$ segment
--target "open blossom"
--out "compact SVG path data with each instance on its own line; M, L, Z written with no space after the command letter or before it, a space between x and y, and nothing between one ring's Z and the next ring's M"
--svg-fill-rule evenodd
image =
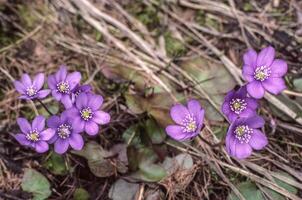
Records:
M264 126L264 119L257 115L252 117L246 118L239 118L234 121L230 126L227 133L226 140L226 150L230 155L239 159L243 159L248 157L252 154L252 149L259 150L263 149L267 145L268 141L266 135L258 129Z
M45 118L42 116L37 116L33 121L31 126L30 123L24 118L18 118L17 121L22 133L19 133L15 135L16 140L22 145L27 146L34 148L37 152L42 153L48 151L49 147L48 143L46 142L48 141L54 136L55 132L54 130L49 128L45 130Z
M67 74L67 70L66 66L61 66L58 72L57 71L54 75L50 75L48 78L48 85L49 87L52 91L52 95L57 101L61 101L64 105L66 109L72 107L71 92L79 83L81 79L81 75L79 72L75 72Z
M181 104L177 104L172 107L170 111L170 113L171 117L176 124L177 125L170 125L166 127L166 131L169 136L176 140L182 141L187 139L191 139L199 134L203 126L204 114L204 110L200 105L200 103L196 100L191 100L187 102L187 107Z
M99 125L103 125L109 123L110 119L110 115L104 111L100 110L100 108L103 102L103 100L102 96L89 93L81 93L76 99L74 106L67 111L70 118L72 118L73 122L72 127L78 131L80 132L85 131L87 134L92 135L96 135L99 131Z
M250 117L254 115L256 115L256 110L258 106L257 100L254 99L247 96L247 91L245 86L241 86L237 91L235 90L231 90L225 97L224 102L222 106L222 111L232 123L236 118L241 117Z
M47 120L47 124L48 126L56 131L54 136L53 136L49 142L50 143L54 143L54 149L56 153L61 154L65 153L68 149L69 146L76 150L80 150L83 148L84 142L83 138L82 137L79 132L73 129L72 124L72 119L68 117L66 111L61 114L61 116L52 116Z
M255 98L259 99L264 96L266 90L271 93L276 95L286 88L285 82L282 77L286 74L287 70L287 63L283 60L279 59L275 59L275 52L274 48L269 46L269 47L262 49L260 53L258 54L252 49L245 53L243 59L244 59L243 74L244 79L249 82L247 85L247 90L250 95Z
M50 92L51 91L47 89L43 90L42 88L44 84L44 75L43 73L39 73L34 77L33 82L31 79L28 74L23 74L21 80L22 81L14 81L14 85L16 89L21 95L19 98L28 100L37 99L35 98L41 99L45 98Z
M86 84L87 85L78 85L73 89L71 93L71 97L72 103L75 103L76 98L80 95L79 94L83 93L87 93L91 92L92 89L90 85Z

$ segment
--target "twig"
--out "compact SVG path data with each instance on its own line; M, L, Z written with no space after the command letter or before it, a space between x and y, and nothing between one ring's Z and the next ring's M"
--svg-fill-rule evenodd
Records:
M222 144L223 144L223 141L220 142L216 144L212 144L206 140L199 134L198 134L197 138L198 136L198 138L209 146L213 148L218 147Z
M103 26L96 20L88 14L92 12L93 15L96 15L113 24L117 26L118 28L127 33L133 38L134 38L136 42L138 41L142 41L139 37L131 32L129 32L129 29L119 22L114 19L108 15L100 11L96 8L89 2L86 0L76 0L78 1L73 0L74 3L82 10L81 14L84 19L85 20L91 25L103 34L106 38L112 42L120 49L124 52L138 64L148 74L158 83L170 94L172 98L176 100L176 97L171 93L171 89L158 77L154 74L152 70L150 70L146 64L134 54L122 43L110 34L107 29ZM145 44L145 42L142 42L140 46L153 56L155 57L150 49Z
M22 199L17 197L3 192L4 191L0 190L0 197L5 197L3 198L14 200L24 200Z
M235 4L234 0L228 0L230 5L231 5L232 11L234 14L239 24L243 37L247 46L250 48L252 47L247 38L244 27L242 21L238 15L235 5Z
M137 200L143 200L144 194L145 186L143 183L140 187L139 192L139 196L138 194Z
M4 76L5 74L11 81L12 82L16 81L15 80L10 74L8 71L1 67L0 66L0 70L3 74L4 72Z
M283 93L289 95L298 97L302 97L302 93L300 93L288 90L284 90Z

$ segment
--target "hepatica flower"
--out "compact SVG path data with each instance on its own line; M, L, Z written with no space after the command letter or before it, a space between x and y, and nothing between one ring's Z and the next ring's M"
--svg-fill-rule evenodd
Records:
M22 118L17 118L17 122L22 132L15 135L16 140L22 145L27 146L34 148L37 152L42 153L48 151L49 147L48 143L46 142L49 140L54 136L55 132L54 130L49 128L45 130L45 118L42 116L37 116L33 121L31 126L30 124L26 119Z
M258 101L254 99L247 96L247 91L245 86L241 86L237 91L235 90L231 90L225 97L224 102L222 106L222 111L232 123L236 118L241 117L250 117L254 115L256 115L256 110L258 106L257 102Z
M66 111L61 114L61 116L51 116L47 121L47 126L55 130L55 134L48 143L54 143L54 149L56 153L61 154L65 153L68 149L69 146L76 150L80 150L83 148L84 142L82 137L79 133L79 132L73 129L72 124L72 119L68 117Z
M243 60L244 58L243 75L244 79L249 82L247 85L247 90L250 95L255 98L259 99L264 96L266 90L271 93L276 95L286 88L285 82L282 77L286 74L287 70L287 63L283 60L279 59L275 59L275 52L274 48L269 46L270 47L264 48L258 55L254 50L250 50L244 54Z
M175 105L171 108L170 113L171 117L176 124L177 125L170 125L166 127L166 131L169 136L176 140L182 141L188 139L192 138L198 135L201 130L203 126L204 113L204 109L202 108L197 100L191 100L187 102L187 107L181 104L177 104Z
M64 105L66 109L72 107L71 92L79 83L81 78L81 74L79 72L75 72L67 74L67 70L66 66L61 66L58 72L57 71L54 75L50 75L48 78L48 85L51 90L52 90L52 95L57 101L61 101Z
M264 126L264 119L256 115L252 117L246 118L239 118L234 121L230 126L227 133L226 142L226 150L230 155L239 159L243 159L248 157L252 154L252 149L259 150L263 149L267 145L268 141L266 135L258 129Z
M38 98L38 99L42 99L46 97L50 92L51 91L47 89L43 90L42 88L44 84L44 75L43 73L39 73L34 77L33 82L27 73L22 75L21 81L14 81L14 83L15 89L22 95L18 98L29 100L32 100Z
M100 108L103 102L103 100L102 96L89 93L82 93L76 98L75 105L67 111L70 118L72 118L73 122L72 127L73 125L73 128L80 132L85 131L87 134L92 135L96 135L99 131L99 125L101 125L109 123L110 119L110 115L109 114L105 112L100 110Z

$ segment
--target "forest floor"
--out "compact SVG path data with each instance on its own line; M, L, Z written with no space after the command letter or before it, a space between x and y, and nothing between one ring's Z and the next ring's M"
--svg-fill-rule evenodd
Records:
M142 200L177 199L182 200L217 199L302 199L302 14L302 2L291 0L214 0L54 0L44 1L0 0L0 199L29 199L33 196L37 199L87 199ZM171 105L177 101L184 103L190 98L198 99L206 111L206 126L201 136L211 144L223 143L228 124L221 113L220 108L225 94L237 85L243 84L241 74L243 55L249 47L258 51L271 44L276 50L276 57L287 61L289 69L285 78L288 88L279 96L267 95L260 103L259 113L265 118L266 124L263 130L269 138L269 144L264 150L255 152L250 158L240 161L229 157L223 145L211 146L199 138L182 143L168 139L162 129L171 122L169 111ZM70 71L81 71L83 83L91 84L95 93L104 96L103 109L111 114L111 123L102 127L97 137L86 137L86 148L80 152L70 151L62 157L53 153L39 154L18 144L13 135L19 131L15 119L22 116L32 120L36 113L49 115L41 105L19 100L13 84L25 72L32 75L42 72L48 75L55 72L61 64L66 64ZM49 97L42 101L56 114L61 108ZM34 169L33 178L29 174L29 169Z

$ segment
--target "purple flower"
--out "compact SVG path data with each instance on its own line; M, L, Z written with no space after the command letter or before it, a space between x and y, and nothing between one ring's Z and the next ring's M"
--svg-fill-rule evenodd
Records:
M247 96L246 86L241 86L238 91L232 90L225 96L224 102L222 106L222 111L232 123L236 118L241 117L250 117L256 115L256 110L258 106L257 100L254 99Z
M250 95L255 98L259 99L263 97L266 90L271 93L276 95L286 88L285 82L282 77L286 74L287 70L287 63L283 60L279 59L275 59L275 51L273 47L269 46L269 47L262 49L260 53L258 54L252 49L245 53L243 57L244 61L243 72L243 76L245 80L249 82L247 85L247 90Z
M33 121L31 126L29 123L25 118L19 118L18 117L17 122L22 132L15 135L16 140L22 145L27 146L34 148L37 152L42 153L46 152L49 148L47 141L51 139L55 133L55 131L54 130L49 128L44 130L45 126L45 118L42 116L37 116Z
M188 139L192 138L199 134L203 126L204 114L204 110L200 105L200 103L196 100L191 100L187 102L187 107L181 104L177 104L172 107L170 111L170 113L171 117L176 124L177 125L170 125L166 127L166 131L169 136L176 140L182 141Z
M72 128L72 118L68 118L66 111L61 114L61 116L53 116L48 119L47 122L48 127L52 128L52 129L56 130L56 132L49 142L50 143L54 143L54 149L56 153L61 154L65 153L68 149L69 145L74 149L76 150L80 150L83 148L84 142L82 136L77 131Z
M100 110L100 108L103 102L103 100L102 96L89 93L82 93L76 98L75 105L67 111L70 118L72 118L73 122L72 127L78 131L80 132L85 131L87 134L92 135L96 135L99 131L99 124L101 125L109 123L110 119L110 115L109 114L105 112Z
M61 101L64 105L66 109L72 107L71 95L71 91L79 84L81 78L81 74L79 72L75 72L68 74L67 75L67 70L66 66L62 65L57 73L48 77L48 85L51 90L52 90L52 95L57 101Z
M50 90L46 89L45 90L41 90L44 84L44 75L43 73L39 73L34 77L33 82L31 79L28 74L23 74L21 80L22 81L14 81L14 85L16 89L21 95L19 98L22 99L30 100L38 98L38 99L42 99L46 97L50 92Z
M88 85L77 85L73 90L71 94L71 97L72 103L75 103L76 98L80 95L79 94L83 93L87 93L91 92L92 89L90 85L86 84Z
M239 118L234 121L230 126L227 133L226 140L226 150L230 155L239 159L243 159L248 157L252 154L252 149L259 150L263 149L268 143L267 136L258 129L264 126L264 121L262 117L256 115L252 117L246 118Z

